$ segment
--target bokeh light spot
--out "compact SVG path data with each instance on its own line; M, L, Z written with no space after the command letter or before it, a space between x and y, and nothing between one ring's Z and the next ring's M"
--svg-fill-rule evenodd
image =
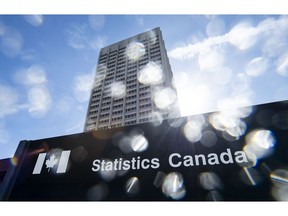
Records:
M108 159L104 160L106 161L106 164L111 164L111 169L103 169L102 171L102 168L99 172L100 175L102 179L108 182L112 181L116 176L117 172L117 171L112 168L113 161Z
M171 197L172 199L177 200L181 199L186 195L186 191L183 178L181 174L176 172L172 172L165 177L162 186L162 191L167 197Z
M145 46L141 43L137 42L133 42L128 45L126 50L126 54L130 61L131 60L136 61L140 59L145 53Z
M272 196L277 200L282 201L288 201L288 169L275 169L270 175L273 185L271 192Z
M139 181L137 177L131 177L126 183L126 193L129 195L134 195L138 193L140 189L140 185Z
M216 134L212 131L204 131L202 134L202 136L200 140L201 144L207 147L211 147L215 145L217 142L217 138Z
M138 72L138 81L143 84L152 85L158 84L162 82L164 77L163 78L163 73L161 65L156 63L152 61L151 61L147 63L145 67Z
M183 132L187 140L188 140L191 142L196 142L200 140L202 136L202 130L205 124L205 120L203 116L204 115L199 115L195 116L189 117L187 122L184 126L183 128Z
M199 177L200 183L203 188L207 190L223 189L222 188L222 183L220 179L217 174L216 174L212 172L204 172L199 175Z
M273 152L273 148L276 143L276 141L272 132L268 130L260 129L258 129L253 131L246 135L245 140L246 138L246 144L243 149L248 156L254 154L257 158L258 159L265 157L269 155Z
M175 102L177 97L176 93L173 89L169 88L163 88L165 89L161 89L155 92L154 97L154 102L157 108L162 109L166 109L170 107L170 105L171 105Z
M87 192L87 199L93 201L97 201L104 200L107 196L109 192L109 189L107 185L103 183L100 183L90 188L89 189Z
M131 139L131 145L132 149L136 152L141 152L145 151L148 147L148 142L144 135L138 134L138 135L134 135Z
M110 87L111 97L115 99L119 99L125 97L126 93L126 87L124 83L122 82L115 82L110 85Z
M244 167L240 172L240 177L242 181L246 184L251 186L255 186L259 184L262 180L262 178L260 174L256 169L249 167Z

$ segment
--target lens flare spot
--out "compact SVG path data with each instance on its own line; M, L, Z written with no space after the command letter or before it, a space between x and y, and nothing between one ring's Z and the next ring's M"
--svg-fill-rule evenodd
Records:
M268 60L262 57L258 57L253 59L248 63L248 64L246 68L246 73L250 76L254 76L254 77L262 75L267 70L268 64Z
M104 168L107 168L99 171L101 172L99 172L102 179L108 182L112 181L116 176L117 172L117 171L113 169L113 161L107 159L106 161L105 159L106 163L106 167Z
M204 131L202 134L202 136L200 140L201 144L207 147L211 147L215 145L217 142L217 138L216 134L212 131Z
M247 145L245 146L244 146L243 150L245 153L247 157L248 161L248 163L241 164L243 165L241 166L248 167L253 167L257 165L258 161L258 159L255 153L254 152L252 147L248 145Z
M140 189L140 185L139 181L137 177L131 177L126 183L125 189L126 187L126 193L129 195L134 195L138 193Z
M288 170L286 169L275 169L270 175L273 185L271 192L272 196L277 200L282 201L288 201Z
M225 136L224 137L225 139L232 140L239 139L240 137L241 136L245 134L247 127L246 123L241 119L244 118L250 115L252 111L252 108L236 108L234 109L228 110L224 110L220 112L216 113L213 113L213 114L209 116L209 121L212 126L217 130L225 132L224 135L229 135L231 137Z
M156 127L157 126L161 125L163 121L163 118L161 113L156 111L154 112L152 112L150 116L152 119L152 120L151 124Z
M154 180L153 185L158 188L160 188L163 183L165 176L166 176L164 172L160 171L158 171Z
M176 128L184 125L185 121L184 118L175 118L171 119L167 119L167 121L171 127Z
M165 88L163 89L157 90L154 95L154 102L157 108L162 109L167 109L176 101L177 95L176 97L176 93L173 89L169 88Z
M164 77L163 76L163 71L161 65L158 64L152 61L150 61L145 67L138 72L138 81L143 84L152 85L158 84L162 82Z
M131 145L132 149L136 152L141 152L145 151L148 147L148 140L143 135L139 134L140 135L134 135L131 139Z
M207 190L223 189L222 188L222 183L220 179L217 174L216 174L212 172L204 172L199 175L199 177L200 183L203 188Z
M279 58L277 62L277 71L279 75L286 77L288 76L288 52L286 53L280 57Z
M168 197L170 197L175 200L179 200L183 198L186 194L186 190L184 184L183 178L181 174L176 172L172 172L165 177L162 186L162 192Z
M257 170L253 168L249 168L245 167L240 171L240 177L242 181L246 184L251 186L255 186L261 182L262 181L262 177L261 176Z
M191 142L197 142L201 139L202 135L202 131L205 124L205 120L203 116L204 115L196 115L198 116L193 116L189 118L187 123L185 124L183 128L183 132L187 140L188 140Z
M107 185L103 183L99 183L101 184L98 184L94 186L89 189L88 188L87 195L87 199L93 201L97 201L104 200L107 196L109 192L109 189Z
M206 199L209 201L222 201L223 199L222 194L217 191L210 191L207 195Z
M74 162L80 162L84 161L87 157L88 153L85 147L84 146L81 146L77 147L74 149L72 151L71 157Z
M125 97L126 93L126 87L124 83L120 82L115 82L110 85L110 87L111 97L115 99L119 99Z
M119 142L119 145L118 146L123 153L129 153L133 150L131 146L131 139L129 137L125 136L124 137L123 136Z
M145 46L141 43L137 42L133 42L128 45L126 50L126 54L129 59L129 60L136 61L140 59L145 53Z
M11 164L14 166L16 166L18 163L18 158L16 157L12 157L10 160Z
M268 130L259 129L251 132L245 137L246 141L246 145L244 147L244 151L248 152L249 153L247 154L252 153L259 159L265 157L269 155L273 152L274 145L276 144L276 141L274 137L272 132Z

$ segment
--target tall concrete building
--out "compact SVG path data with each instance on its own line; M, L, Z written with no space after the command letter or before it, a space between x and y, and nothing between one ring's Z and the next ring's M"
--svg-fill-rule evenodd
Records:
M96 73L88 108L84 131L99 130L137 124L171 118L180 116L177 97L177 93L173 83L173 76L164 44L164 41L159 27L108 46L101 49Z

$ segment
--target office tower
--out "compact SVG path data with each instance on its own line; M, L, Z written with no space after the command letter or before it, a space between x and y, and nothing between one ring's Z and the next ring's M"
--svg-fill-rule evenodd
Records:
M159 121L180 116L177 97L177 93L173 84L173 77L167 54L161 32L159 27L102 48L99 55L98 64L89 104L87 114L84 131L99 130L143 123L153 121Z

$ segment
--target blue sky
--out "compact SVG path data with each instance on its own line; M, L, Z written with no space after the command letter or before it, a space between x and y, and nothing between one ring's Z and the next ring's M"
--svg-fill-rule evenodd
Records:
M256 15L97 15L92 16L86 15L0 15L0 159L13 156L20 140L32 140L82 132L85 120L92 80L94 75L99 51L102 47L156 27L160 27L162 32L174 75L182 115L190 115L224 109L228 107L238 107L283 100L288 100L288 43L287 39L288 31L288 16Z

